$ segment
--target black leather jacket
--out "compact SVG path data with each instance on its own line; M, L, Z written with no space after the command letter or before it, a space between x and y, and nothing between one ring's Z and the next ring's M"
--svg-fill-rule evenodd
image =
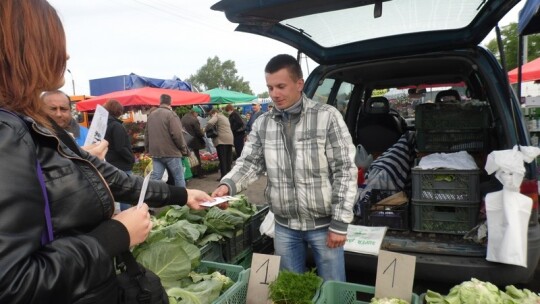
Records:
M129 248L129 235L125 227L117 221L110 219L114 211L114 200L137 202L143 178L128 175L109 164L100 160L81 150L78 156L50 132L27 117L23 117L28 129L22 120L8 113L0 112L0 157L1 161L0 182L0 303L116 303L117 290L113 257ZM156 181L150 181L145 200L150 206L157 207L170 204L186 204L187 190ZM36 160L41 164L49 200L54 237L54 241L42 246L41 237L46 225L44 211L44 198L37 175Z

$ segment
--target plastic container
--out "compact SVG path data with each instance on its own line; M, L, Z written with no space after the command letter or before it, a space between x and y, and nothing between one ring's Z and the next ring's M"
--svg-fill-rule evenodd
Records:
M400 205L378 204L377 203L399 191L393 190L386 190L372 189L370 195L369 203L362 205L362 223L366 226L386 226L390 229L399 230L409 230L409 202Z
M212 304L233 304L246 303L247 288L248 286L250 269L247 270L242 270L238 275L237 281L235 279L235 284L228 289L221 295L217 299L212 302Z
M364 303L369 304L375 293L375 287L364 285L344 282L332 281L325 281L321 288L319 297L315 303L318 304L362 304ZM420 304L419 296L413 292L412 297L411 304Z
M211 261L216 262L225 262L223 257L222 246L222 245L216 242L210 242L200 248L201 254L201 260Z
M471 151L480 151L487 150L489 146L490 111L487 105L476 106L470 105L465 106L458 104L424 104L417 106L415 112L415 122L417 141L417 149L421 152L455 152L464 150Z
M412 199L418 202L423 201L428 202L432 201L459 202L476 202L480 201L480 193L479 184L480 172L478 169L474 170L462 170L440 169L425 170L417 168L412 168Z
M473 203L469 202L462 203L433 201L429 202L418 202L414 200L412 202L413 230L419 232L442 233L464 235L469 231L477 224L478 214L480 206L480 202Z
M246 231L247 229L249 235L249 239L248 244L250 244L256 241L260 238L261 238L261 234L259 229L261 224L264 220L269 211L269 207L270 206L267 205L263 206L258 206L258 209L257 213L252 216L248 221L245 226L244 225Z

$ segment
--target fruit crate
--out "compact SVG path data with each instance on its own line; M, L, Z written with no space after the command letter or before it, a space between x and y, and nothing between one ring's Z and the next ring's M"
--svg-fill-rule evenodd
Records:
M344 304L369 304L375 293L375 288L376 287L352 283L333 281L327 281L322 284L319 296L315 304L337 304L335 303ZM420 304L419 296L413 292L411 299L406 299L407 301L411 300L410 304Z
M466 105L456 104L420 104L415 110L415 121L417 148L419 152L455 152L464 150L469 151L483 151L489 149L490 129L490 108L486 105L475 106L470 104Z
M480 206L480 202L465 202L465 203L433 201L429 202L418 201L412 200L413 230L419 232L441 233L463 235L472 229L477 223L478 214Z
M409 230L409 203L406 202L399 205L387 204L381 204L380 201L390 196L399 192L395 190L386 190L374 189L370 191L369 202L362 205L362 224L366 226L386 226L390 229L397 230Z
M473 170L432 169L426 170L418 168L412 168L412 199L418 202L421 201L427 202L434 201L459 202L476 202L480 201L480 191L479 187L480 173L479 169Z

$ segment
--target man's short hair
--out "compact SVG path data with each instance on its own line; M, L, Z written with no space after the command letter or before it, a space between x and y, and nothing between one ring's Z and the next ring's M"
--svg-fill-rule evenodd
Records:
M271 74L276 72L286 67L291 77L295 80L302 79L303 75L301 67L298 61L293 56L286 54L281 54L272 58L267 64L265 68L265 73Z
M71 103L71 99L69 95L68 95L64 92L60 90L53 90L49 91L46 91L42 93L40 97L42 101L45 100L46 97L51 95L60 94L66 96L67 99L69 103Z
M160 97L160 104L169 105L171 105L171 96L167 94L162 94Z

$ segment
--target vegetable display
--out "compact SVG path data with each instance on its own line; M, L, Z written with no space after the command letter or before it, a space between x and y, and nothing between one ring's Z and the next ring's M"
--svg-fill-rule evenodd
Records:
M370 304L409 304L409 302L398 298L373 298L370 302Z
M471 280L462 283L451 288L449 293L445 296L433 291L428 290L425 296L425 302L429 304L431 303L436 304L506 304L536 304L540 303L540 296L537 294L527 289L519 289L512 285L506 286L506 292L501 290L496 286L488 282L484 282L473 278Z
M169 206L165 208L156 216L152 216L153 227L146 241L133 249L133 254L138 262L158 275L169 297L170 303L200 304L211 303L216 299L228 288L234 284L232 280L219 272L201 273L196 272L201 260L201 247L212 241L220 241L233 236L235 230L239 228L257 212L257 207L249 203L244 195L237 195L241 199L229 204L229 208L225 210L214 207L204 210L195 211L186 206Z
M269 286L269 295L271 300L276 304L304 304L313 303L313 299L315 296L323 281L321 277L317 276L314 268L311 271L300 274L284 270L280 271L277 278Z

